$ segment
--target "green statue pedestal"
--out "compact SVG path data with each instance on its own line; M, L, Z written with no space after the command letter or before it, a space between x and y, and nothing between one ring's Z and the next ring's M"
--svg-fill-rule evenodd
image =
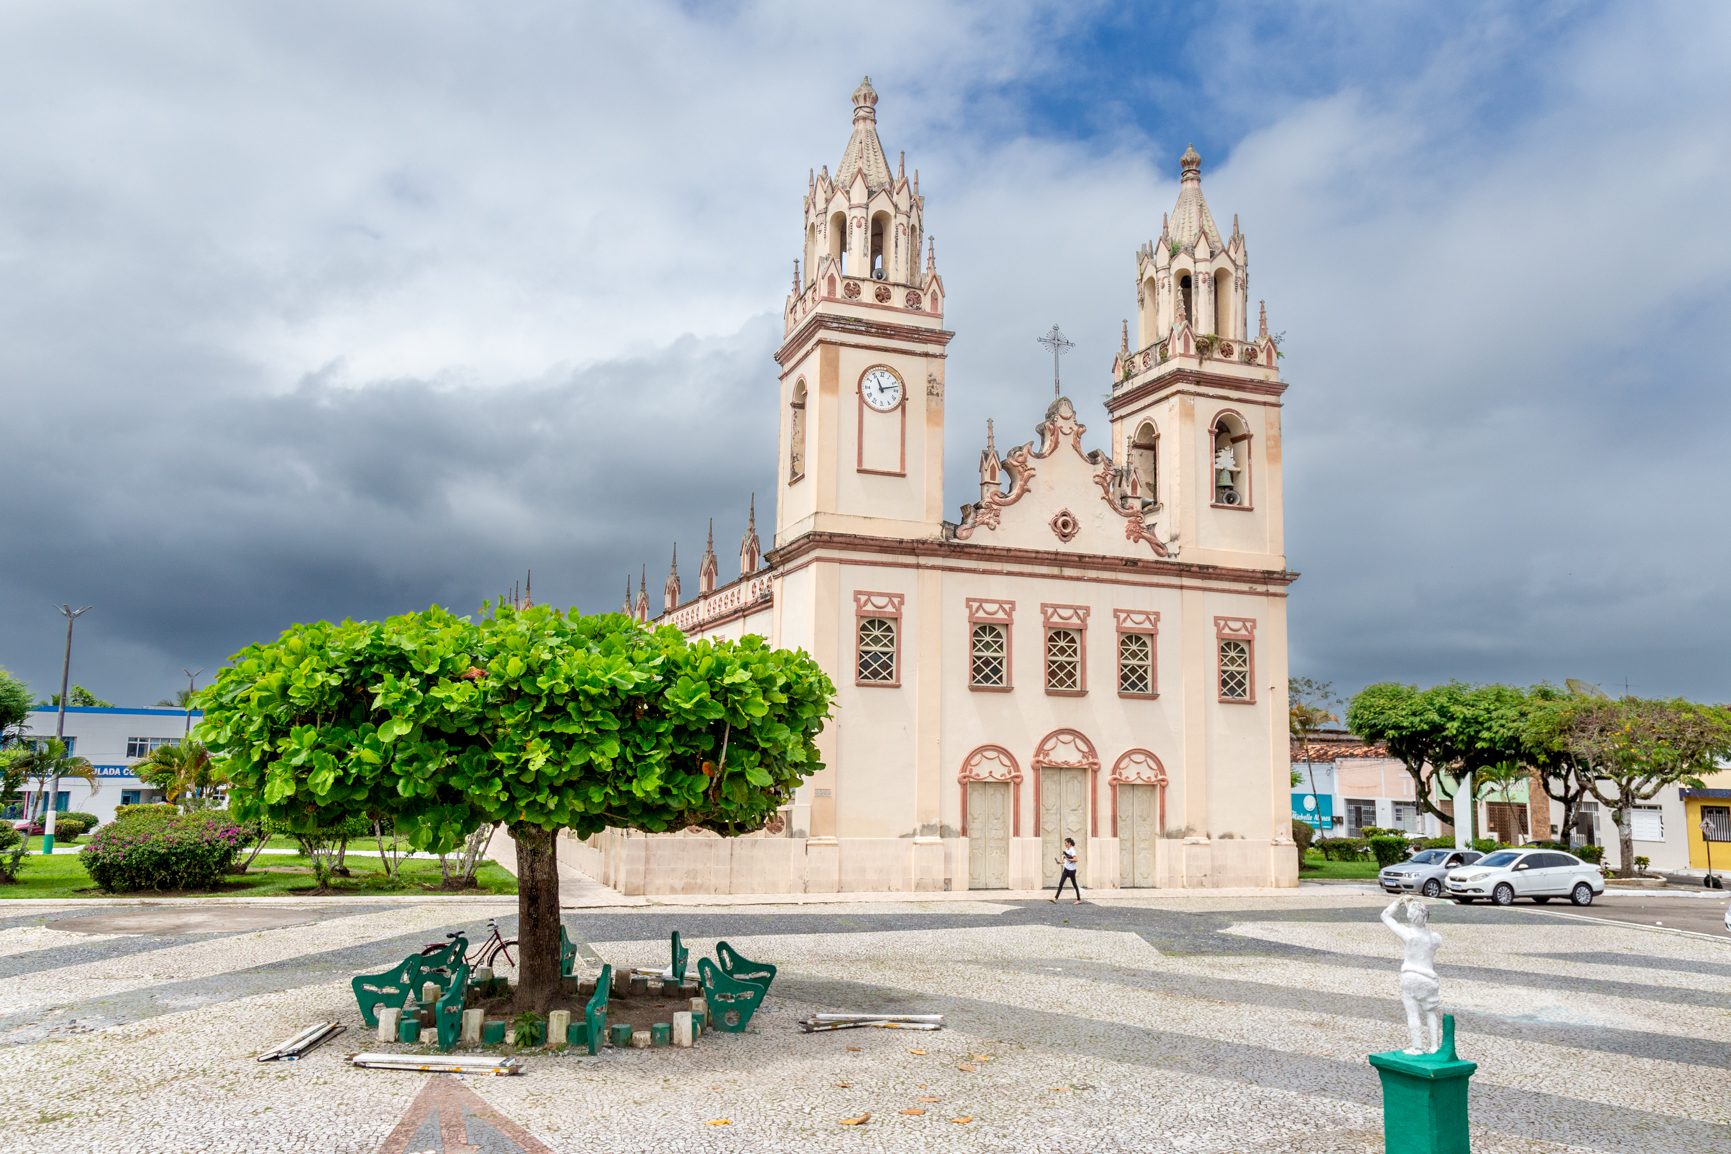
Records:
M1468 1109L1468 1080L1477 1068L1476 1063L1460 1059L1455 1052L1453 1015L1444 1015L1442 1045L1436 1053L1414 1055L1399 1051L1370 1054L1369 1061L1379 1071L1383 1092L1385 1148L1387 1154L1469 1154Z

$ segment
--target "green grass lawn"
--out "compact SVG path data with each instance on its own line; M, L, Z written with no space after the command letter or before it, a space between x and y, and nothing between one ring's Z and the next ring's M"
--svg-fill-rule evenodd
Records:
M400 881L393 882L371 864L378 859L348 858L352 877L334 879L330 888L322 892L315 889L310 863L302 855L262 855L245 874L232 875L222 890L173 896L308 896L383 894L440 895L438 862L430 860L404 861ZM108 896L92 884L74 847L63 848L57 840L55 853L47 857L34 852L26 858L16 884L0 884L0 898L67 899ZM490 860L478 868L476 889L455 892L510 895L517 892L516 878ZM165 896L151 890L125 896ZM32 850L40 839L32 838Z
M1306 854L1301 864L1301 878L1318 879L1342 879L1375 880L1380 868L1374 858L1357 861L1329 861L1319 853L1312 851Z

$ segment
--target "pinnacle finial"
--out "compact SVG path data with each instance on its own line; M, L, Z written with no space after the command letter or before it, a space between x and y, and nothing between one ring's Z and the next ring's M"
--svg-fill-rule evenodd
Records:
M854 91L852 97L854 108L854 118L856 122L862 120L875 121L875 106L878 101L878 95L872 85L868 74Z
M677 572L677 543L673 542L672 551L671 567L673 571Z
M524 603L525 607L530 607L533 605L532 594L532 569L526 570L526 576L524 586Z
M1125 353L1129 352L1128 326L1127 317L1122 321L1121 342L1121 352Z
M935 238L928 236L928 243L927 266L929 272L935 270Z
M1199 179L1202 159L1191 144L1181 156L1181 173L1184 179Z
M1265 300L1259 300L1259 339L1266 339L1268 336L1268 326L1266 304Z
M748 510L748 529L755 530L755 492L751 494Z
M707 546L707 551L713 552L713 517L710 517L708 521Z
M987 451L995 454L995 437L994 422L992 418L988 418L987 423Z
M647 567L645 563L640 574L640 593L646 596L646 579Z
M897 175L898 181L904 180L906 176L905 165L905 150L900 150L898 157L898 166Z

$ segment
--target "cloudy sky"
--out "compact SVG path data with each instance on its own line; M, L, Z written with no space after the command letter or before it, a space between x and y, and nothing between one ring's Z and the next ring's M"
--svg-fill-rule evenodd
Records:
M677 537L689 581L712 513L728 574L750 494L773 485L777 339L808 169L840 160L859 75L873 75L884 146L918 168L950 302L948 503L967 500L986 416L1019 433L1038 418L1050 382L1037 335L1056 320L1078 342L1066 372L1097 434L1120 320L1134 310L1133 255L1175 199L1178 153L1194 142L1216 219L1239 215L1251 249L1252 289L1286 337L1286 446L1293 669L1351 689L1373 679L1588 679L1612 688L1728 699L1731 403L1724 335L1731 303L1731 4L878 2L871 5L521 2L55 3L0 8L0 387L6 431L0 661L45 695L59 679L63 601L96 606L80 623L73 678L121 704L145 704L297 619L385 614L438 602L468 610L533 567L537 600L606 610L645 560L656 591Z

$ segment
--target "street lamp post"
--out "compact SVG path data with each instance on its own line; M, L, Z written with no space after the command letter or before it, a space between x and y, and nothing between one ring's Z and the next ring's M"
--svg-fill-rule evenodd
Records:
M63 664L62 688L60 692L56 736L64 753L64 725L69 689L70 654L75 620L93 607L87 606L75 610L68 604L63 603L60 610L67 619L67 630ZM41 853L51 855L54 847L59 778L57 770L52 776L48 787L47 810Z
M188 684L187 699L185 703L185 726L184 735L189 738L190 734L192 703L192 697L195 690L196 677L204 671L202 666L200 670L194 671L183 669L188 678Z

